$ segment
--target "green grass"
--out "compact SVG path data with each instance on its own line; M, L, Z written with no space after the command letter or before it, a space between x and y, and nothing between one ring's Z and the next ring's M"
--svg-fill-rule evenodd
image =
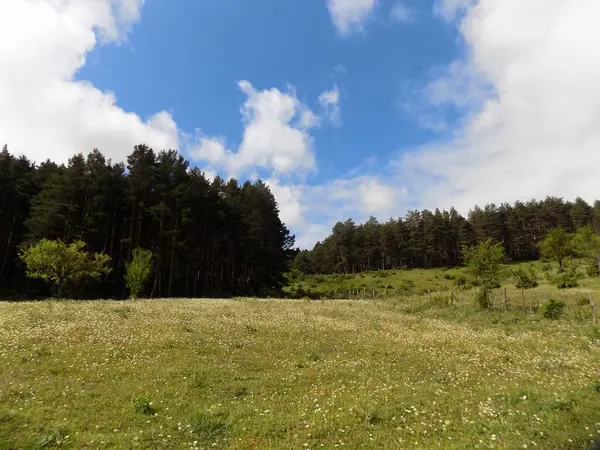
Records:
M416 290L437 290L448 289L453 286L455 277L464 274L464 269L452 269L448 270L436 269L414 269L405 271L397 270L366 272L359 274L307 275L302 275L300 280L294 280L284 289L286 293L291 293L300 288L306 292L311 292L319 295L330 296L332 291L346 292L351 291L364 291L370 296L373 290L384 292L385 286L389 286L388 291L390 295L397 288L405 286L407 282L413 282Z
M445 296L398 298L385 301L211 300L184 300L10 303L0 304L0 448L164 448L273 449L306 448L392 449L415 448L584 449L600 432L600 328L591 324L589 308L580 299L594 290L590 287L559 293L544 285L537 290L541 299L548 293L567 302L564 316L558 320L545 320L541 308L531 313L514 299L509 310L478 311L465 293L450 307Z
M402 290L412 292L413 295L426 295L430 292L460 291L465 290L456 284L458 278L470 279L463 267L448 269L422 269L400 270L374 271L357 274L343 274L317 275L299 274L299 278L293 279L287 274L289 281L284 291L289 297L334 298L355 298L358 293L358 298L365 299L376 297L380 298L397 296ZM504 266L504 278L502 284L510 289L514 287L514 281L511 274L510 269L533 267L539 278L540 285L553 289L553 285L544 279L543 265L551 266L551 275L557 275L557 263L533 262L517 263ZM592 279L585 277L580 283L582 287L600 290L600 278ZM580 260L573 261L578 267L578 272L583 276L585 272L585 264ZM471 290L472 286L467 280L467 289Z

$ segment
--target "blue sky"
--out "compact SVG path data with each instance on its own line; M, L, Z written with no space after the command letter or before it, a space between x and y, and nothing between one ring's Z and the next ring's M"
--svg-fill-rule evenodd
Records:
M243 131L239 109L245 98L236 83L246 79L258 90L275 88L286 92L288 84L294 87L298 99L317 114L322 113L318 98L323 92L338 87L340 119L338 124L325 123L311 131L317 166L302 177L303 183L319 185L350 174L384 170L388 160L396 153L440 137L440 131L424 126L403 104L418 100L419 90L441 69L461 55L463 46L457 29L434 13L434 4L430 1L380 1L370 15L350 34L343 34L333 25L331 16L324 2L283 2L275 0L244 2L233 0L180 1L152 0L144 5L142 20L136 24L126 42L119 45L97 46L87 57L87 63L77 74L77 79L91 81L97 88L114 92L121 107L147 118L159 110L169 110L181 131L191 134L199 127L207 136L220 136L234 147L241 144ZM400 5L405 14L399 20L391 11L397 11ZM270 178L269 169L257 171L260 176ZM204 167L204 160L194 160L197 165ZM253 174L235 174L242 179Z
M200 127L206 134L225 136L230 143L240 143L242 134L239 109L245 97L237 87L238 80L248 80L258 89L278 88L284 91L289 83L293 85L300 100L317 111L319 94L337 85L340 91L341 125L337 127L322 127L314 132L319 171L311 180L319 181L351 170L369 157L383 157L404 147L411 147L438 137L436 133L422 126L401 105L431 78L433 70L448 64L460 54L462 46L456 29L434 14L432 1L414 1L404 3L414 17L410 24L394 22L389 12L398 2L380 2L373 16L366 21L362 30L342 37L333 25L325 4L321 2L284 2L273 0L246 2L231 0L180 1L150 0L144 6L142 20L134 28L126 43L119 45L98 46L88 56L88 62L77 74L78 79L91 81L98 88L115 92L121 107L147 118L162 108L171 112L180 129L190 133Z
M600 112L600 54L596 44L600 31L591 18L600 16L598 1L494 0L316 0L303 2L218 0L11 0L0 5L0 142L38 162L48 158L65 163L72 154L97 148L115 161L124 161L134 145L144 142L156 149L176 148L210 176L266 180L277 199L284 222L296 234L299 247L310 247L328 234L335 222L349 217L362 222L372 215L381 220L404 215L409 208L456 208L465 214L476 204L555 196L593 200L596 195Z

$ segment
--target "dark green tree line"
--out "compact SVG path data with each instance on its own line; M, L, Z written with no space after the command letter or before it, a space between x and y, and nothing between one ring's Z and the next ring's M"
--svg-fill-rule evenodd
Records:
M144 145L135 147L126 164L113 163L95 149L86 157L77 154L64 166L48 161L36 165L24 158L16 158L5 147L0 154L0 290L45 295L44 286L26 278L24 266L18 256L21 249L41 240L84 241L91 253L104 253L111 258L111 272L77 294L89 296L123 297L127 295L124 279L126 264L131 261L134 249L145 248L152 252L152 275L142 294L155 297L189 297L245 295L263 295L278 292L291 256L294 239L279 218L278 206L268 187L261 181L239 184L236 180L208 179L175 151L156 152Z
M549 197L542 201L516 202L512 205L504 203L499 206L491 203L483 208L475 206L465 218L452 208L448 211L409 211L404 218L397 218L381 224L374 217L359 226L352 220L337 223L333 228L331 235L321 242L317 243L312 250L299 252L294 262L294 268L307 273L353 273L369 270L412 268L454 267L465 263L461 248L474 246L488 241L502 245L505 256L515 261L526 261L539 259L541 251L540 245L550 230L559 228L568 233L573 233L588 226L591 233L600 234L600 200L592 206L579 197L572 203L556 197Z

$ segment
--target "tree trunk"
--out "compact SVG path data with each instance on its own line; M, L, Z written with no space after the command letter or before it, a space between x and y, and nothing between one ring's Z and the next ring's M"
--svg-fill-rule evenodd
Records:
M57 294L58 298L63 298L64 290L64 279L60 279L58 285L58 290Z
M0 269L0 276L4 278L5 267L6 267L12 244L13 230L15 226L16 221L16 217L14 217L12 226L11 226L4 254L2 265Z

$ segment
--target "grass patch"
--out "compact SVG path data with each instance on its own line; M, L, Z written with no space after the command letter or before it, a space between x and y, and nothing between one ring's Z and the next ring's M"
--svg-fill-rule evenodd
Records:
M536 313L520 303L520 291L509 289L510 310L502 311L503 291L497 292L493 310L480 312L471 297L456 291L452 307L443 293L372 301L218 300L157 300L129 302L104 302L0 303L0 448L217 448L221 449L290 448L512 448L584 449L600 429L600 327L590 324L589 305L580 300L598 292L590 280L582 280L582 288L561 292L542 283L532 292L540 302ZM562 315L554 321L543 318L545 296L566 302ZM423 272L422 276L442 283L450 280ZM380 274L376 279L394 279Z

